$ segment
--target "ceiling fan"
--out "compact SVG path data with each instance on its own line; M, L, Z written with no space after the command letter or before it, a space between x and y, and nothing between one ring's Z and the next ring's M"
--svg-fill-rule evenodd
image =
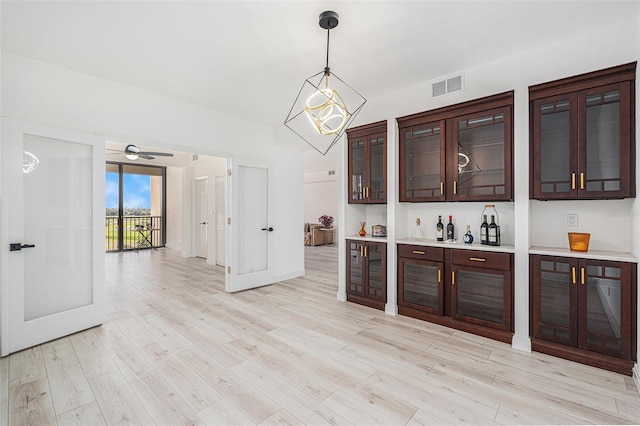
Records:
M123 152L127 159L131 160L135 160L139 158L139 157L144 159L151 160L155 159L156 156L169 157L173 157L172 153L141 151L136 145L130 144L125 147L124 152ZM116 151L115 149L110 151ZM120 153L119 149L117 152Z

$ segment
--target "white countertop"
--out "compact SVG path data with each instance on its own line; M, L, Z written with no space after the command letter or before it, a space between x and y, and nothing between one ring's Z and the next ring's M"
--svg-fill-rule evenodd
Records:
M532 246L529 250L529 254L547 255L580 258L599 260L604 260L626 262L637 263L638 261L637 257L630 253L621 252L603 251L590 250L586 252L571 251L570 249L566 248Z
M366 241L383 242L387 243L387 238L385 237L372 237L371 235L367 234L366 236L362 237L358 235L350 235L346 236L346 239L353 240Z
M494 246L482 245L480 243L466 244L462 241L450 242L443 242L434 240L410 238L405 238L394 241L398 244L406 244L445 248L456 249L476 250L483 251L514 253L516 247L509 245Z

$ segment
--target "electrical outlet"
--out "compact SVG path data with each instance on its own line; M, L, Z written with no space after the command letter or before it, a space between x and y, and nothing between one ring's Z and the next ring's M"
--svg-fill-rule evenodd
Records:
M568 214L567 217L567 226L570 227L578 227L578 214Z

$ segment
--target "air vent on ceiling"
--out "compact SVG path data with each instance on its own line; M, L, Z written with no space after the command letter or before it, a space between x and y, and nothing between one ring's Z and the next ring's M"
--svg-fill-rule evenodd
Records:
M463 90L463 78L462 74L458 74L442 78L432 82L432 97L436 97L458 91Z

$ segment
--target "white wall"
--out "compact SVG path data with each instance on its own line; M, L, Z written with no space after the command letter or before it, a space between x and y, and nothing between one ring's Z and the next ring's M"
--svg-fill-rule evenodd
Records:
M528 86L635 61L639 57L638 17L631 17L627 21L582 35L562 40L464 70L464 91L430 99L430 81L440 76L429 75L429 70L425 69L425 83L369 100L356 120L355 126L387 119L388 123L388 186L392 192L388 195L387 214L389 241L405 236L414 225L416 217L421 216L429 233L439 214L451 214L462 219L457 225L459 230L480 215L483 206L479 203L440 203L420 204L398 203L398 141L396 117L412 114L508 91L514 90L514 203L503 204L499 209L501 225L505 227L505 240L515 245L515 325L514 348L529 349L529 274L528 249L533 244L565 247L566 229L566 212L580 214L581 229L594 233L594 247L640 254L639 218L637 201L606 202L605 208L602 201L586 201L569 205L561 202L549 202L538 204L529 201L529 125ZM343 197L341 209L345 231L340 233L341 238L356 233L360 219L380 216L379 206L368 207L349 205ZM395 244L388 244L388 299L387 312L394 313L391 306L396 300ZM344 264L345 254L342 248L339 254L340 266L338 299L343 299L345 288ZM609 222L611 228L607 231L597 228L609 205L613 211L628 212L616 215ZM346 171L347 152L345 146L342 151L341 168ZM347 182L343 177L340 190L346 194ZM634 235L629 235L629 229L635 229ZM607 234L612 236L611 241L606 238Z
M166 241L166 247L179 252L183 252L183 213L182 196L186 173L185 169L180 167L167 167L166 172L166 191L167 195L166 214L166 226L167 230Z
M2 51L2 91L1 108L4 116L100 135L120 136L132 140L140 140L161 148L171 148L183 151L221 157L233 156L268 161L274 166L274 179L278 191L273 197L277 224L275 259L275 278L297 276L304 272L303 241L300 235L303 224L303 152L284 147L281 138L290 138L275 128L114 82Z

